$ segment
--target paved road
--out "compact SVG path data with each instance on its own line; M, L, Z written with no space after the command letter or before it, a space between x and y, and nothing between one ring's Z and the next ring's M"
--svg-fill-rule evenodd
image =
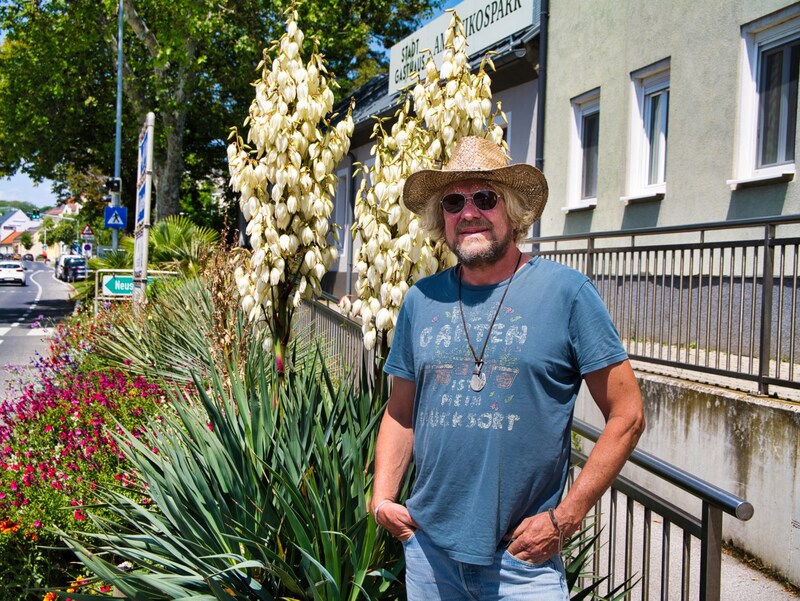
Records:
M72 310L71 295L73 291L72 287L55 279L53 269L40 263L25 262L29 286L23 287L12 284L0 284L0 400L13 398L22 385L35 375L34 363L36 354L47 355L52 327Z

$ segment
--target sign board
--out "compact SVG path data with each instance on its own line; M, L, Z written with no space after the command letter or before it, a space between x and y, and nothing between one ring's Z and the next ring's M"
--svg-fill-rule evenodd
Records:
M133 273L136 279L145 277L145 270L147 258L147 249L146 247L148 242L144 235L137 235L134 239Z
M153 162L153 145L154 113L150 112L147 116L139 137L137 179L136 198L136 229L141 225L149 225L150 213L150 201L152 184Z
M150 219L150 212L153 171L153 146L155 117L153 112L149 112L141 131L139 139L138 166L137 173L135 236L133 270L133 309L136 314L144 301L147 278L148 250Z
M129 296L133 294L134 288L134 279L132 276L111 274L113 275L103 275L102 281L101 294L104 296ZM150 277L147 282L151 284L154 278Z
M92 252L92 244L90 243L84 243L82 247L83 251L86 256L90 256Z
M489 47L521 30L538 22L538 8L539 0L465 0L453 8L463 22L470 56L474 56ZM416 72L424 73L424 65L431 52L437 65L441 66L447 28L453 16L446 12L423 27L390 48L390 65L389 94L396 92L412 83L411 76Z
M125 229L127 222L127 208L119 206L109 206L104 208L104 224L105 228L116 229Z
M92 229L87 223L82 230L80 235L81 239L85 241L89 241L94 239L94 234Z

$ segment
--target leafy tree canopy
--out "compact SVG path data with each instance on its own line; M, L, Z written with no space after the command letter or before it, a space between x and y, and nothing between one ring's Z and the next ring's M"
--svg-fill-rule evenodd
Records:
M156 218L183 211L212 225L216 216L209 189L227 180L225 142L230 126L242 124L253 96L252 85L264 47L282 34L289 0L124 0L124 33L123 200L131 208L134 204L138 133L148 111L156 113L155 184ZM22 171L36 179L51 178L65 185L71 173L109 174L113 173L116 88L117 0L0 0L0 27L5 33L0 49L0 176ZM442 0L364 0L352 3L335 0L315 0L299 5L300 20L310 46L314 37L345 94L385 68L385 49L412 31ZM103 194L96 179L84 188L64 190L64 195Z

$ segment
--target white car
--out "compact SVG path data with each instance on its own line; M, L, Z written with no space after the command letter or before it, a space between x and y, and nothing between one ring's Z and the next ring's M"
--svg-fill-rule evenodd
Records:
M22 286L27 286L27 281L24 267L20 261L10 261L6 260L4 261L0 261L0 282L11 282L16 283Z

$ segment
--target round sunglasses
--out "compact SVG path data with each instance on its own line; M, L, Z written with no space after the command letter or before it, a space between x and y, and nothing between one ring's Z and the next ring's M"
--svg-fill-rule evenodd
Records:
M448 194L441 199L440 204L445 211L451 214L456 214L462 211L468 199L471 199L474 206L481 211L488 211L494 208L497 204L499 197L495 191L489 190L480 190L471 194L455 193Z

